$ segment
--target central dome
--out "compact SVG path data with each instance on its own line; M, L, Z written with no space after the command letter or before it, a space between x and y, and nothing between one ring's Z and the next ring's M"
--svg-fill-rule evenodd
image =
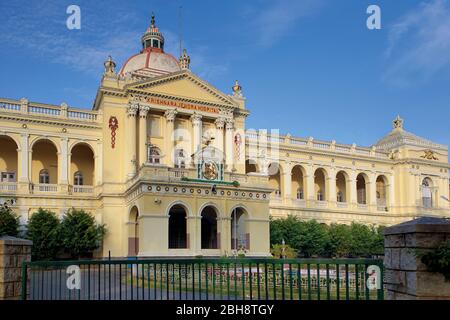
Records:
M145 48L142 52L131 57L127 60L120 71L120 75L125 75L133 73L144 76L158 76L180 71L181 69L178 61L171 55L163 52L162 49L156 48Z
M176 72L182 69L176 58L171 55L164 52L164 37L155 25L155 18L152 16L151 24L142 37L141 42L142 40L143 49L140 53L133 56L128 59L123 66L119 74L123 76L130 75L149 77L154 77Z

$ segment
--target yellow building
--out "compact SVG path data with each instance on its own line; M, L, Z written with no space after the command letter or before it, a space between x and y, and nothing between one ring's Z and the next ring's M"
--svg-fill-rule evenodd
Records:
M13 199L15 208L24 222L40 207L54 211L62 216L70 207L81 208L92 213L108 230L100 255L127 256L217 256L234 254L237 248L248 256L269 256L269 216L283 217L289 214L326 223L349 223L353 221L387 226L421 215L450 216L448 148L415 136L403 129L403 120L396 118L392 132L373 146L368 148L280 135L265 131L245 131L245 121L248 114L240 85L236 82L230 95L221 92L189 70L190 59L185 50L178 60L164 52L164 39L153 19L142 38L142 51L128 59L118 72L113 60L108 58L92 111L71 108L63 103L57 106L20 100L0 99L0 202Z

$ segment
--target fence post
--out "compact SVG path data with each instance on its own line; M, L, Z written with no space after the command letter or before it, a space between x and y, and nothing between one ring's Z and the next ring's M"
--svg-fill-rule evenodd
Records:
M20 299L25 292L21 293L23 282L23 272L22 265L23 263L31 260L31 249L32 243L31 241L7 236L2 236L0 239L0 300L5 299ZM25 282L24 291L26 290L27 282Z
M450 220L430 217L423 217L384 229L385 243L385 255L384 259L385 271L386 300L440 299L450 299L450 282L446 282L444 275L434 272L429 272L426 266L421 262L420 253L430 251L447 242L450 241Z

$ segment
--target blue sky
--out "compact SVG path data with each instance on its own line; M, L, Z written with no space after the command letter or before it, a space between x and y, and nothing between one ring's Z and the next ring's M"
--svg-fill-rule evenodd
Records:
M58 104L65 102L74 107L91 108L103 69L103 62L110 53L119 66L130 56L140 51L140 37L148 25L152 11L156 13L157 24L166 37L166 51L178 57L179 6L183 6L183 43L191 55L191 70L227 94L235 79L239 79L251 113L247 122L247 128L279 128L281 132L299 136L369 146L390 131L392 119L399 113L404 119L407 130L440 143L450 145L450 0L370 0L334 0L172 1L137 1L21 0L12 2L1 1L2 22L0 26L0 96L18 99L25 96L32 101ZM382 30L368 30L366 26L367 8L371 4L380 5L382 14ZM81 7L81 30L67 30L66 25L66 9L71 3Z

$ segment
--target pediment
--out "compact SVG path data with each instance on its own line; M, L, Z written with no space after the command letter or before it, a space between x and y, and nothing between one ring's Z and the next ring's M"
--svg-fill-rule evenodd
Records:
M155 78L143 80L137 83L130 84L126 89L131 92L153 95L160 97L173 98L180 100L203 103L209 105L236 107L236 104L226 95L189 71L184 70L179 72Z

